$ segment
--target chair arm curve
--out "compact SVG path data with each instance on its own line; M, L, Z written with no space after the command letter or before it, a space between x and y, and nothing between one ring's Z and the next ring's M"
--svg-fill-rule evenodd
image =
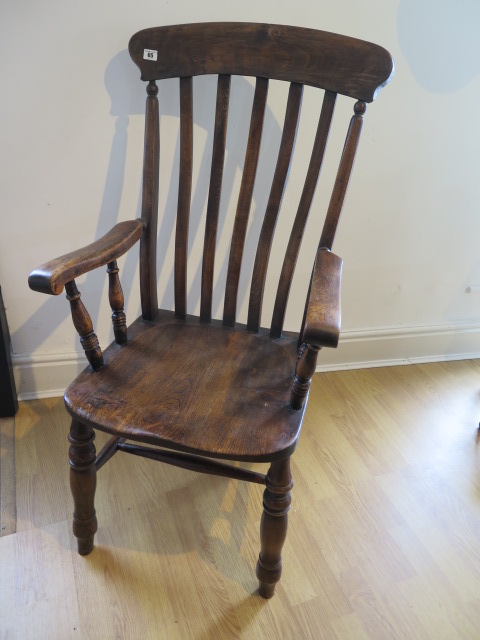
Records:
M340 292L343 260L325 248L319 248L315 262L307 306L302 342L318 347L337 347L340 333L341 315L341 299Z
M115 260L131 248L140 239L145 225L141 219L128 221L120 222L102 237L87 246L54 259L41 265L30 274L28 281L30 288L39 292L54 295L58 295L63 291L64 285L79 276Z

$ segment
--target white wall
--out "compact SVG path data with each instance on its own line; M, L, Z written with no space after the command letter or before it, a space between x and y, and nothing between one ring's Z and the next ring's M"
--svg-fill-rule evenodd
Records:
M143 124L144 86L126 51L129 37L140 28L174 23L218 20L275 22L324 29L366 39L384 45L395 57L396 71L393 81L368 108L360 150L334 250L345 259L343 290L343 331L340 349L322 354L323 367L359 366L455 357L473 357L480 354L480 294L466 293L467 286L480 284L479 142L480 45L475 33L480 11L473 3L449 0L351 1L280 0L231 2L212 0L206 2L161 0L61 2L22 3L8 0L2 4L0 74L2 80L0 180L1 207L0 280L9 321L18 386L24 397L59 393L84 360L64 296L46 297L27 289L28 272L42 262L95 240L118 221L139 216ZM197 100L195 138L200 144L195 160L194 204L199 213L192 213L191 255L198 260L203 234L201 214L206 200L206 157L211 144L213 105L205 96L212 79L195 82ZM163 168L161 203L169 212L176 199L175 173L168 169L178 150L175 85L161 95ZM307 89L303 109L306 120L299 131L290 188L285 197L284 216L293 215L312 143L310 128L317 117L318 99ZM112 339L104 269L79 279L78 284L103 346ZM232 207L242 158L233 154L234 141L244 139L240 124L247 125L252 86L244 79L233 86L241 105L229 117L227 180ZM313 214L305 242L306 260L300 263L287 318L287 328L299 328L312 256L318 239L318 220ZM277 150L286 94L275 85L266 121L266 134L272 148L263 147L262 162L271 166ZM130 321L139 313L136 248L120 264ZM168 213L160 224L160 252L171 258L173 217ZM259 216L268 194L260 185L255 192L249 240L258 232ZM160 273L159 298L169 307L172 303L171 267ZM190 311L198 307L199 266L190 271ZM219 293L228 246L223 243L214 310L221 315ZM342 148L345 123L332 133L332 150ZM246 317L247 293L245 285L240 291L241 320ZM315 212L323 205L321 183L315 199ZM275 269L269 272L268 291L273 291ZM287 236L281 235L275 248L278 253ZM347 118L352 106L338 109ZM273 293L267 293L267 305L272 305Z

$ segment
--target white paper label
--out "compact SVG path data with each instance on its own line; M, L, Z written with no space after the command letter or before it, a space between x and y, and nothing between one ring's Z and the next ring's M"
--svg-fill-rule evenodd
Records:
M144 51L143 58L147 60L156 61L157 61L157 58L158 52L155 50L144 49Z

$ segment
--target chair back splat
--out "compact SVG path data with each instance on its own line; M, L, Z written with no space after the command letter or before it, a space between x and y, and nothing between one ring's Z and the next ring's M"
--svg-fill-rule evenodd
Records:
M278 158L256 253L250 289L247 329L254 332L259 330L266 275L272 242L292 155L299 118L304 84L323 89L325 94L309 167L280 275L270 331L272 337L278 338L282 332L291 283L303 235L324 155L337 95L341 94L357 100L319 246L331 249L359 139L366 102L371 102L381 87L389 81L393 67L390 54L377 45L330 33L278 25L239 23L202 23L144 29L133 36L129 45L130 55L141 71L141 77L150 83L172 77L180 77L180 169L175 251L175 315L182 319L186 314L186 295L188 227L192 182L193 124L192 76L218 74L218 82L210 185L208 198L201 286L200 321L211 321L215 250L223 172L231 75L254 76L256 83L244 166L231 241L224 301L223 325L234 326L236 319L238 290L243 252L257 169L269 79L288 81L290 88ZM146 219L147 229L141 249L141 263L150 266L142 272L142 310L145 318L151 318L156 308L156 277L154 248L157 210L158 124L152 120L159 117L148 103L156 99L148 88L147 109L146 146L142 216Z
M65 405L71 417L69 460L74 509L73 529L80 555L92 552L97 524L94 501L97 473L119 451L202 473L216 475L265 485L260 533L261 548L256 569L260 596L271 598L282 571L281 552L286 537L292 485L290 458L297 445L319 350L338 345L340 329L340 289L342 260L331 251L359 140L366 106L393 74L393 62L387 51L373 44L312 29L263 24L231 23L209 23L159 27L140 31L130 39L129 50L147 86L141 219L122 222L93 244L50 261L30 273L30 288L56 296L66 289L74 324L90 365L66 388ZM160 140L158 82L168 78L179 78L180 114L179 182L174 255L174 311L157 308L157 246ZM187 312L187 266L194 159L193 137L194 123L193 77L212 73L218 77L202 263L199 319ZM341 95L351 99L354 105L316 254L299 334L284 331L285 316L293 276L326 149L335 107ZM222 320L212 318L215 260L226 153L232 79L236 74L256 79L247 143L229 251ZM270 328L260 327L268 269L298 131L305 85L324 92L310 158L281 267ZM274 80L288 83L288 94L281 137L259 233L252 269L246 328L236 320L242 262L246 262L249 220L257 174L261 173L259 159L268 95ZM107 267L115 341L102 351L74 278L101 266ZM117 259L140 240L140 288L142 315L127 327ZM97 456L93 440L97 429L112 436ZM229 462L270 463L267 475Z

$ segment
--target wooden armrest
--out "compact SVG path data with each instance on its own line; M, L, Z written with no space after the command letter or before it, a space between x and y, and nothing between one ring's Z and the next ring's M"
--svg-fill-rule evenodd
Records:
M101 238L85 247L52 260L42 265L30 274L28 282L31 289L40 292L54 295L58 295L63 291L64 285L81 275L115 260L122 255L136 243L142 235L144 226L141 219L120 222Z
M320 347L337 347L340 333L341 313L340 294L342 266L342 259L332 253L328 249L320 248L317 253L309 296L303 338L304 343Z

